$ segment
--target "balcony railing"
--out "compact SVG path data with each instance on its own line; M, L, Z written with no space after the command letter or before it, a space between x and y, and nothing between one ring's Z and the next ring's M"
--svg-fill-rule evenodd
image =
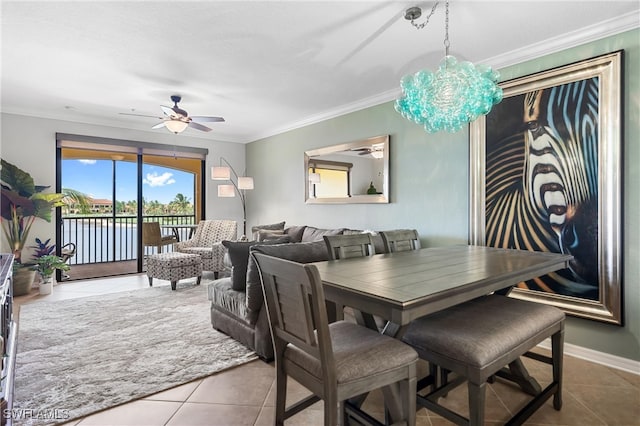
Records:
M127 215L114 215L94 216L70 216L62 218L62 246L69 243L76 244L76 254L68 261L72 265L132 260L137 259L138 236L138 221L135 216ZM161 226L168 225L180 225L195 224L195 215L162 215L160 216L144 216L142 221L159 222ZM190 229L178 229L181 241L188 238ZM155 254L157 248L148 247L144 249L144 255ZM165 251L170 251L172 246L165 246Z

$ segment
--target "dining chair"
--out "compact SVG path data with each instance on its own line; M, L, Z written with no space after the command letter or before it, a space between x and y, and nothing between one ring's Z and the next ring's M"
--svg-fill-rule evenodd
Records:
M163 246L173 244L178 242L177 238L173 235L162 235L160 226L159 222L142 222L143 247L155 247L158 249L158 253L162 253Z
M329 260L338 260L358 257L373 256L376 250L370 233L361 233L359 234L347 234L341 235L323 236L329 255ZM336 304L336 314L338 319L343 319L345 315L353 317L356 322L364 325L369 328L381 330L386 326L387 322L381 318L346 307Z
M395 384L399 385L403 419L406 425L415 425L416 409L416 373L417 353L401 341L353 323L344 321L328 322L323 285L317 268L311 264L302 264L262 254L255 250L251 252L260 273L274 348L276 375L276 394L275 425L282 425L287 419L322 399L324 403L324 425L334 425L346 423L349 416L364 424L382 424L347 400L376 389ZM286 402L288 376L311 391L312 395L287 407Z
M323 236L329 252L329 260L345 259L353 257L357 257L370 256L375 254L375 249L370 233L363 233L357 234Z
M387 253L415 250L421 248L418 232L414 229L398 229L400 230L381 231L380 234L383 240L384 248Z

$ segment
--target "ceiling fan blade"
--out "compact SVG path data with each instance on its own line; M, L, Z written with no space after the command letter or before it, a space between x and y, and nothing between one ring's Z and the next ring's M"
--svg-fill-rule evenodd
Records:
M223 122L226 120L222 117L206 116L192 116L190 117L193 121L200 122Z
M212 130L212 129L208 127L192 121L188 123L190 124L188 126L201 131L208 132Z
M165 125L164 121L161 122L153 126L152 129L158 129L164 127Z
M170 117L175 114L174 113L173 109L171 107L163 106L165 105L160 105L160 107L165 115L169 117Z
M163 117L160 117L156 115L134 114L136 113L118 113L121 115L137 116L144 117L148 117L152 118L163 119Z
M188 115L187 111L180 108L177 105L171 108L175 114L176 114L183 117L188 117Z

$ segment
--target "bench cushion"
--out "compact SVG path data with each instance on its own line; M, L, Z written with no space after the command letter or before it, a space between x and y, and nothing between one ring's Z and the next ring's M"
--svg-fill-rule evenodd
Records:
M416 320L410 324L403 340L418 350L418 352L433 354L439 358L447 360L447 368L451 365L463 365L478 369L482 369L498 361L500 368L552 334L544 331L564 321L565 314L555 307L516 299L499 295L490 295L481 297ZM535 318L535 321L522 321L522 318ZM511 359L506 362L501 361L506 358Z

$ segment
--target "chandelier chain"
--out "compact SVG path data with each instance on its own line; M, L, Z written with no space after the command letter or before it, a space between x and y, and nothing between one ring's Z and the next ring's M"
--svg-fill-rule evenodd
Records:
M445 6L445 37L444 41L445 51L445 57L449 55L449 49L450 45L449 36L449 0L447 0Z
M416 18L412 18L410 21L411 25L415 27L415 28L419 30L424 28L429 22L429 20L434 14L437 7L440 1L436 1L433 6L428 16L426 16L425 21L418 25L415 21Z

